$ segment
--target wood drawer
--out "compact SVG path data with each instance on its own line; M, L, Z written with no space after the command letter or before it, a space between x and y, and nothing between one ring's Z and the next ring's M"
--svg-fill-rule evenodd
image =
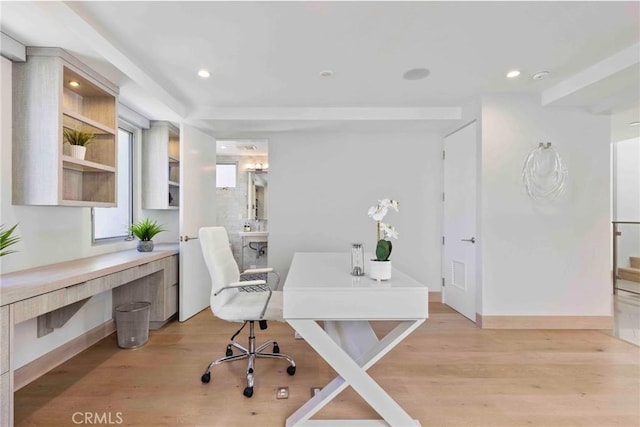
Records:
M9 336L9 305L4 306L0 307L0 374L3 374L9 370L9 359L10 355ZM0 425L4 425L1 422Z
M164 269L165 287L167 289L172 286L178 283L178 255L173 255L162 260L163 265Z
M49 312L61 307L67 305L66 301L67 289L64 288L14 303L15 318L14 320L16 324Z
M0 426L9 426L13 425L12 422L13 398L13 392L11 382L11 377L12 373L6 372L0 376Z
M178 290L178 284L172 286L166 291L165 306L165 320L171 316L177 312Z

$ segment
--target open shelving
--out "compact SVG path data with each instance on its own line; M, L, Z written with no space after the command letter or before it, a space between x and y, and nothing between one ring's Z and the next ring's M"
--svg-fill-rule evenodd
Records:
M118 88L62 49L56 48L27 48L27 62L14 64L14 113L13 178L13 203L31 205L95 206L107 207L116 205L117 151L117 102ZM95 134L94 140L86 146L86 154L84 160L68 156L63 135L64 128Z

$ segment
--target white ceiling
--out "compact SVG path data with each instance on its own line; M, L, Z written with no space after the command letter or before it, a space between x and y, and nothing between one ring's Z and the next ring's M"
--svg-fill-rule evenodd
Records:
M640 95L640 2L478 2L308 2L5 2L0 3L1 30L27 46L61 46L121 86L121 102L152 119L186 120L200 125L221 138L267 137L270 132L308 129L323 130L365 130L369 131L430 130L445 132L462 122L462 107L486 93L530 93L550 108L572 106L601 114L622 113L638 116ZM430 69L427 79L411 81L401 78L407 70L417 67ZM523 71L519 79L507 80L504 74L513 67ZM552 73L548 79L536 81L530 77L543 69ZM195 74L199 68L208 68L213 75L205 81ZM333 78L319 77L320 70L334 70Z

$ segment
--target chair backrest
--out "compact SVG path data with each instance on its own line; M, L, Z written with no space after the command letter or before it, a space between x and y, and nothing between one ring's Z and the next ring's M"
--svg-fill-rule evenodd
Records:
M199 230L199 237L204 259L209 271L212 280L211 301L211 308L214 313L239 291L231 289L225 291L214 297L214 295L217 291L231 283L238 282L240 278L238 266L234 258L229 242L227 233L224 227L215 226L211 227L204 227Z

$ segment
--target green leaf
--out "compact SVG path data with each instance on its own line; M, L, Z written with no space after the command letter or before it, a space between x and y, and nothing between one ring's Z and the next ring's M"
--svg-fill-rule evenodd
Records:
M143 241L150 241L156 235L161 232L166 231L163 226L158 224L156 220L152 221L148 218L131 225L129 228L129 232L133 235L139 239Z
M4 225L0 225L0 257L11 253L15 253L15 250L4 250L8 247L16 243L21 239L17 236L12 236L12 235L16 228L18 224L16 224L7 230L4 230Z
M392 245L390 241L382 239L378 241L376 248L376 257L378 261L388 261L392 250Z
M72 145L83 146L87 146L95 137L94 133L87 132L83 132L67 128L64 128L63 131L64 139Z

